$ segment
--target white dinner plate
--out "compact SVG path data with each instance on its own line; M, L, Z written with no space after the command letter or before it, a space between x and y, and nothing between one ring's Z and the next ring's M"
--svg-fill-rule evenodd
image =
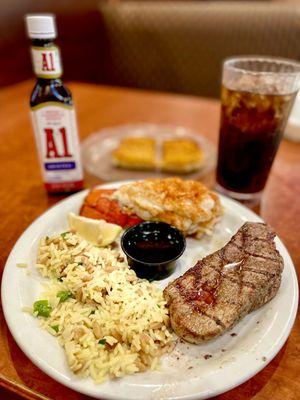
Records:
M41 237L64 231L67 226L67 214L72 211L77 213L87 191L83 191L66 199L50 209L33 222L17 241L6 263L2 283L2 303L6 321L13 336L20 347L33 363L54 379L76 391L101 399L157 399L205 399L233 388L250 378L266 366L282 347L290 332L296 315L298 299L298 290L296 274L292 261L283 243L276 237L276 245L284 259L284 267L281 286L275 298L263 307L247 316L230 331L224 334L219 338L206 344L194 345L179 342L173 352L162 359L161 370L141 373L97 385L90 379L82 379L71 372L68 368L63 350L58 343L57 339L39 327L37 319L22 311L22 307L31 305L39 296L43 280L35 269L35 261L38 242ZM245 221L262 221L259 217L243 206L225 197L220 196L225 212L212 237L200 240L188 239L186 251L177 264L175 273L169 278L159 283L162 287L193 265L195 261L223 246ZM15 266L20 262L26 262L30 266L21 269ZM116 183L103 186L108 188L117 187L122 183Z

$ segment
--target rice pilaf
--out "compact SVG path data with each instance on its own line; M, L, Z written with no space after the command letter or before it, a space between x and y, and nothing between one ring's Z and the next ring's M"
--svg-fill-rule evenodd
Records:
M37 260L37 267L42 276L50 278L50 282L41 296L42 300L35 303L32 313L40 318L41 326L57 338L65 351L68 364L71 370L85 377L91 376L97 384L108 378L114 378L158 367L160 356L172 348L176 339L169 326L168 310L161 290L152 283L138 278L133 270L129 269L125 259L117 247L100 248L93 246L75 234L68 232L49 238L43 238L40 242Z

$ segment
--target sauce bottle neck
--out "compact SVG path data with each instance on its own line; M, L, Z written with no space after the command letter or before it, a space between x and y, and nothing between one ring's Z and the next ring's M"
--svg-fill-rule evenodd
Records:
M53 39L45 39L41 38L39 39L31 39L32 46L35 47L44 47L46 48L50 46L55 46L57 47Z

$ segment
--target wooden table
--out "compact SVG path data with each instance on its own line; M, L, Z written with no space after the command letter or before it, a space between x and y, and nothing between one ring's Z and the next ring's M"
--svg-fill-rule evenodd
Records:
M8 255L18 237L30 223L50 206L58 201L62 197L48 197L42 186L33 136L29 117L28 100L33 81L29 81L0 90L0 156L1 186L0 190L1 208L0 242L1 274ZM216 143L219 123L219 105L217 101L192 97L110 88L84 84L70 84L77 110L81 137L85 137L91 133L104 127L127 123L146 122L183 125L197 130ZM273 226L289 250L296 266L300 270L300 145L283 140L262 200L260 215ZM84 400L88 398L60 385L35 367L17 346L7 328L1 312L0 315L1 326L0 335L0 384L4 389L0 389L0 399L15 399L14 392L26 399ZM269 365L252 379L237 388L218 397L220 399L292 400L300 398L300 319L298 318L289 339L284 347ZM86 177L86 188L97 182L93 177Z

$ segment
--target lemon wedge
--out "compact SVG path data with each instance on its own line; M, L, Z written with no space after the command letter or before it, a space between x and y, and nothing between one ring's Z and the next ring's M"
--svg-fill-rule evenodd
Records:
M122 228L118 225L106 222L105 220L98 220L76 215L73 213L68 213L68 220L69 228L90 243L95 245L104 247L110 244L115 241L122 230Z

